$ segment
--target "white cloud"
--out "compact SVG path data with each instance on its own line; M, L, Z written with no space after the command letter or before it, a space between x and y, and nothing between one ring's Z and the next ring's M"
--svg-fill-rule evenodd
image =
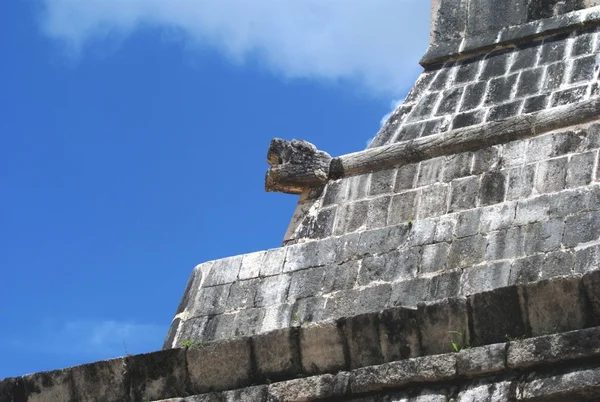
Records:
M250 56L255 57L272 71L287 78L310 78L336 81L350 79L376 94L396 94L408 90L420 68L417 63L427 46L429 23L429 2L422 0L40 0L44 6L41 22L43 32L52 38L62 41L70 51L79 54L92 42L109 38L121 39L140 28L152 27L182 33L188 42L214 47L236 62L242 62Z
M48 320L35 329L35 334L30 338L23 336L3 342L17 348L32 350L41 353L67 355L89 358L101 359L145 352L160 350L168 329L157 325L149 324L139 324L131 322L81 320L58 323Z

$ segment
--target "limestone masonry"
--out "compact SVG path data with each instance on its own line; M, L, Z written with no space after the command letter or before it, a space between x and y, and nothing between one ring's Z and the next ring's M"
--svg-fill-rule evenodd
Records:
M233 401L492 402L511 401L552 402L600 401L600 0L432 0L431 43L421 62L425 69L403 103L399 105L366 150L333 158L308 142L274 139L269 150L266 190L301 195L281 247L203 263L194 268L161 351L0 381L0 402L49 401L156 401L186 402Z

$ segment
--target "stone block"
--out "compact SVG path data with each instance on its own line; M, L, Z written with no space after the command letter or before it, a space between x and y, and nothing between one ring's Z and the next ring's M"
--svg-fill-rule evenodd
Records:
M294 272L292 273L290 285L287 298L289 302L293 302L297 299L300 299L315 296L321 293L324 285L325 267L318 267Z
M495 78L489 81L488 90L485 103L487 105L493 105L505 102L509 100L514 87L515 87L518 74L516 73L505 77L501 77Z
M509 200L516 200L529 197L532 193L534 187L535 165L525 165L525 166L513 168L508 171L508 185L506 198Z
M421 346L423 355L431 355L444 353L455 352L451 341L455 342L458 348L462 348L470 344L470 339L467 309L467 298L452 298L434 303L422 303L418 305L417 319L421 335Z
M560 106L570 104L584 100L586 93L587 85L583 85L576 87L560 91L555 92L552 96L550 103L552 107Z
M587 33L581 33L576 36L573 42L571 50L571 56L579 56L591 53L593 52L594 44L594 37L593 33L589 32Z
M467 83L475 81L479 68L481 61L474 59L458 62L456 66L455 80L455 84Z
M421 354L419 336L419 330L416 317L416 310L403 308L394 308L385 310L379 313L379 329L381 348L384 362L388 362L420 356Z
M235 314L235 318L233 324L233 334L229 336L215 338L218 339L227 339L231 336L239 337L256 335L261 329L265 314L265 308L254 308L250 309L241 310Z
M449 242L453 239L453 234L456 223L455 216L442 216L438 221L435 229L434 238L434 242Z
M480 149L474 152L473 159L472 174L477 175L494 170L497 168L500 162L500 146L493 146Z
M410 164L398 168L396 176L395 184L394 189L395 192L400 192L404 190L408 190L414 188L415 183L417 179L417 173L419 164Z
M346 195L348 188L348 180L342 179L338 180L327 182L326 191L324 197L323 196L322 206L325 207L332 205L340 204L347 200Z
M419 302L430 301L430 293L431 279L427 278L417 278L393 283L390 304L394 306L416 307Z
M302 368L304 372L310 375L337 371L347 369L348 367L345 356L344 348L344 340L341 332L336 323L331 321L329 322L316 323L301 327L299 335Z
M227 303L227 310L232 310L245 309L254 307L254 300L260 281L259 279L248 279L250 280L245 280L234 282L230 287Z
M523 314L517 287L511 286L471 295L468 299L472 316L472 345L475 346L504 342L512 338L522 337L527 334L527 328Z
M417 207L420 191L409 191L392 196L387 225L396 225L406 223L415 219L417 215Z
M498 288L508 286L510 277L511 267L511 263L507 261L503 261L469 268L464 270L461 279L461 289L460 294L465 296L486 291L489 291Z
M201 316L220 314L226 310L227 304L227 298L232 284L221 285L201 288L198 297L198 301L190 310L191 314L196 315L203 315Z
M535 336L584 328L589 320L585 300L585 295L580 277L559 277L552 279L529 284L523 289L527 306L527 320L533 336Z
M472 236L454 240L451 245L447 263L448 270L461 267L466 267L476 265L482 261L484 256L485 250L487 243L486 239L480 235Z
M420 257L420 249L416 246L411 248L400 250L378 255L368 255L362 260L361 269L358 275L358 285L367 285L373 282L378 281L390 282L412 278L416 275L418 269Z
M190 348L185 351L187 353L188 389L192 394L196 394L240 388L247 386L251 380L251 339L243 338L241 339L232 339L225 341L209 342L197 348Z
M517 203L513 202L496 205L480 209L481 213L479 232L486 233L510 228L513 224L515 218Z
M598 325L600 322L600 271L598 270L598 266L595 266L593 271L588 272L583 276L582 281L584 285L585 293L588 299L591 308L590 310L591 320L593 324Z
M569 83L576 83L586 81L591 81L594 77L595 73L597 69L597 59L595 55L587 56L576 59L573 62L571 72L569 79Z
M366 222L369 209L369 200L362 200L343 205L338 210L338 214L335 225L334 234L339 235L357 231L357 230L364 229Z
M479 228L481 217L482 209L472 209L474 210L466 211L462 212L457 215L455 228L454 229L454 236L458 238L466 237L475 235L479 233Z
M389 306L391 293L391 285L387 284L383 284L361 289L354 289L346 291L341 291L336 293L335 297L328 298L323 314L326 319L331 318L335 319L343 317L347 317L352 315L373 312L381 310Z
M439 104L435 113L436 116L441 116L455 113L460 102L464 89L463 87L454 87L443 91L441 100Z
M307 239L323 239L329 237L333 234L336 214L337 214L337 206L329 208L320 210L310 226L308 226L308 230Z
M134 400L139 401L146 399L151 401L166 398L184 395L187 390L187 382L186 349L170 349L161 351L138 355L128 356L125 360L126 366L122 366L122 370L126 370L130 381L129 397Z
M283 270L283 265L286 256L287 248L284 247L280 248L267 250L263 263L260 269L260 276L263 277L269 276L276 275L280 274Z
M535 189L541 194L555 192L565 189L566 181L567 165L568 161L566 157L562 158L554 159L540 162L538 166L538 170L535 181Z
M470 377L485 374L491 374L501 372L505 369L506 347L505 343L498 343L475 348L463 349L458 353L457 360L457 364L458 374Z
M366 197L368 192L369 186L370 174L362 174L348 178L348 187L347 200L353 201L362 199Z
M570 251L555 251L557 252L547 253L544 259L540 277L542 279L548 279L557 276L571 275L574 265L574 254Z
M419 173L417 181L417 187L425 186L440 182L442 181L442 176L444 164L444 159L441 157L437 157L439 158L428 159L422 162L421 161Z
M266 277L261 279L256 292L255 301L255 307L261 307L282 304L287 296L287 292L290 282L290 274L281 274L274 276Z
M514 386L511 381L491 382L487 382L483 381L477 381L467 387L459 393L456 399L456 402L470 402L475 401L480 402L508 401L513 400Z
M518 166L523 164L526 160L530 160L527 157L528 146L528 142L524 140L515 141L502 145L502 154L501 163L499 163L500 167L504 168L508 168Z
M412 245L421 245L433 243L436 230L437 223L437 219L424 219L413 222L409 226L409 243Z
M457 154L451 155L444 158L444 168L442 178L443 181L448 183L456 179L462 178L470 175L473 158L473 153L469 152L464 152Z
M202 332L201 337L189 339L183 338L186 331L182 331L182 335L180 338L181 341L198 339L202 341L208 341L220 339L227 339L233 336L234 332L234 326L237 314L235 312L230 314L222 314L206 317L206 322L202 328ZM202 325L202 323L198 321L197 325Z
M440 96L440 92L428 92L421 97L409 116L408 117L407 121L410 122L425 120L433 116L433 112L436 105Z
M238 277L242 261L242 256L235 256L214 261L214 262L206 278L203 283L204 287L210 286L221 285L234 282Z
M503 50L499 50L501 51L493 52L486 56L486 59L484 67L482 70L480 78L484 80L505 75L508 69L509 60L511 55L510 51Z
M193 269L192 273L185 288L184 293L176 312L175 315L182 313L183 311L192 309L194 306L196 298L201 287L203 274L200 265Z
M260 271L263 266L263 262L265 258L266 251L260 251L254 253L243 255L242 260L241 266L238 277L239 280L243 280L247 279L256 278L260 275Z
M581 154L573 155L570 159L568 165L566 179L566 187L571 188L583 186L590 184L592 182L594 170L594 165L596 158L596 152L594 151Z
M267 391L268 387L265 385L258 385L236 390L223 392L222 395L223 399L222 402L262 402L266 401L267 395ZM216 400L213 402L221 402L220 400Z
M460 294L461 286L461 281L462 269L455 269L457 270L445 271L430 278L431 284L429 288L430 292L427 300L440 300L451 297L455 297Z
M351 233L335 238L335 242L334 246L335 250L335 261L339 263L348 261L356 256L358 252L358 248L360 237L363 233Z
M263 380L269 379L275 381L281 379L290 378L301 372L300 355L298 348L299 341L297 328L286 328L255 336L251 340L253 347L256 370L256 374Z
M533 96L525 99L522 111L521 113L524 114L534 113L535 112L546 109L549 101L549 95L545 94L543 95Z
M41 402L51 401L78 402L73 387L72 369L58 370L29 374L22 377L24 392L22 401Z
M521 97L537 94L540 90L544 69L542 66L537 68L531 69L523 71L520 76L516 96Z
M428 356L388 363L375 367L366 367L355 370L350 373L350 388L351 392L357 394L376 391L387 388L398 388L413 383L435 382L451 380L456 377L456 353L435 356Z
M405 245L408 239L409 233L409 225L407 224L384 228L362 232L360 236L356 251L356 255L367 255L379 253L383 253L395 250Z
M538 62L540 65L554 62L564 60L565 49L566 45L565 37L563 35L559 35L545 40L540 57Z
M514 262L511 269L509 281L510 285L521 284L537 281L541 275L541 271L545 255L540 254L538 255L530 256L516 260Z
M327 398L333 396L334 376L330 374L309 377L271 384L268 387L268 395L267 399L271 402L299 402Z
M462 112L473 110L479 108L484 98L486 87L486 83L482 81L469 84L465 87L465 91L460 109L461 113Z
M482 123L485 117L485 114L483 110L475 110L473 111L465 112L455 115L455 116L452 122L452 129L456 129L470 126L475 125Z
M260 332L266 332L278 329L287 327L291 325L292 306L288 304L282 304L280 305L270 306L264 308L265 312Z
M465 177L467 178L456 179L451 182L450 201L448 212L453 212L476 207L480 181L478 176Z
M292 272L306 268L326 265L334 262L335 258L335 248L336 244L334 239L324 239L326 240L313 241L294 245L287 247L287 254L283 268L283 272Z
M564 81L567 64L561 61L547 66L546 77L549 77L542 83L542 89L545 91L552 91L560 88Z
M518 202L514 224L517 225L524 225L526 224L544 220L548 218L550 207L550 197L546 196L542 196L521 201Z
M563 245L566 247L574 247L579 244L597 240L600 236L600 212L587 212L567 217L565 223L565 227L563 239Z
M524 250L528 256L537 252L547 252L559 249L561 246L562 239L565 226L562 219L555 219L531 224L526 227L526 232Z
M346 341L348 351L349 365L350 369L381 364L384 360L380 339L378 314L374 312L372 313L362 314L344 318L339 321L340 328Z
M323 297L308 297L310 298L300 299L295 302L292 309L292 314L291 321L292 325L302 325L323 320L328 317L325 316L325 304L330 300Z
M550 195L549 201L550 199L549 218L563 218L569 215L587 210L589 202L589 196L588 192L581 189L569 190Z
M593 271L597 270L600 266L600 248L598 245L595 245L580 249L575 252L575 259L573 268L575 273L582 274Z
M435 243L437 244L427 245L422 248L421 266L420 273L431 273L444 270L446 265L446 261L450 247L449 243Z
M494 171L482 175L480 187L479 196L480 205L485 206L500 203L504 201L506 191L507 177L505 171Z
M564 362L584 358L591 358L600 355L600 330L597 328L586 329L532 338L509 343L507 351L507 366L512 369L519 369L526 368L542 364L550 364L554 362Z
M523 227L514 227L512 228L495 232L489 233L487 237L488 243L485 256L485 260L490 261L519 258L524 255L524 247L526 235L526 232Z
M505 103L498 106L491 107L489 110L486 121L491 122L499 121L518 115L521 109L523 103L523 99L511 102Z
M396 173L396 169L387 169L378 171L371 174L370 184L369 191L369 195L374 196L391 193L393 191L394 187Z
M510 70L512 72L519 70L521 70L535 66L540 48L537 43L528 43L518 47L514 54L514 58Z
M359 269L361 264L361 260L353 260L340 264L336 264L326 267L323 286L323 292L326 293L335 292L341 290L346 290L354 288L357 278Z
M600 399L600 369L596 368L591 368L578 371L564 373L557 375L530 376L530 380L521 385L521 400L532 400L556 401L563 400L566 396L569 400L580 401L592 401Z

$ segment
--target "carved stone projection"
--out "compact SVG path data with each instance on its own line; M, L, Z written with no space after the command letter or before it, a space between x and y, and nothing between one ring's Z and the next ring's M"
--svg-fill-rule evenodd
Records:
M267 161L271 168L266 172L265 188L267 192L278 192L294 194L301 194L304 189L317 186L326 183L328 179L331 159L330 155L325 152L317 150L315 146L307 141L299 140L292 140L291 142L278 138L274 138L271 142L267 156Z

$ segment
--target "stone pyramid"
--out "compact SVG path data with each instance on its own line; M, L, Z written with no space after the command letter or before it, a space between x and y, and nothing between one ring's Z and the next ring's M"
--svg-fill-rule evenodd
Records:
M333 158L306 141L274 139L268 153L267 190L301 195L281 248L203 263L194 268L162 351L0 381L0 402L51 401L221 401L489 402L504 401L600 401L600 86L600 0L433 0L430 47L421 61L425 71L366 150Z

